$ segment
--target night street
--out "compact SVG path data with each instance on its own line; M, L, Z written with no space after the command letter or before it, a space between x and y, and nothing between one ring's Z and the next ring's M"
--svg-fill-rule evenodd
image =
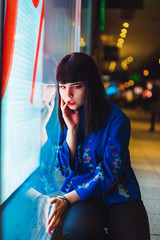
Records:
M139 182L142 194L142 198L144 202L149 217L151 236L151 240L160 240L160 121L158 118L156 119L155 132L149 132L150 125L149 121L150 117L150 113L145 113L142 109L132 110L124 110L124 111L128 116L131 120L131 130L132 128L130 147L131 159L132 165L134 169Z

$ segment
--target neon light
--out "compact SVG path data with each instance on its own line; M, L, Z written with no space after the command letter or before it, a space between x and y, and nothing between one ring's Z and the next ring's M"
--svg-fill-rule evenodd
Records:
M12 41L9 43L13 44L13 40L15 41L14 48L12 48L13 52L11 67L8 83L6 90L1 103L3 113L1 117L1 138L2 136L1 148L1 202L4 202L26 179L39 165L39 161L41 142L40 144L41 134L40 128L41 126L41 111L36 106L32 106L30 102L31 91L35 58L38 38L42 5L43 0L41 0L38 9L34 7L32 0L28 1L18 1L17 11L16 30L10 37ZM34 96L34 101L41 102L41 88L42 66L43 36L43 24L42 31L37 68L35 89ZM11 21L9 27L11 27L16 21ZM16 1L7 0L9 4ZM12 20L11 11L9 20ZM10 61L10 58L6 60ZM5 48L4 53L5 55Z
M32 0L34 7L37 8L39 4L40 0Z
M15 40L14 36L16 32L17 19L18 5L18 0L14 0L16 1L7 1L6 11L5 24L4 30L3 49L3 54L2 77L2 92L1 97L2 99L4 95L7 88L8 83L11 69L12 65L13 55L14 50Z
M134 73L131 78L132 78L134 82L139 82L140 80L140 75L136 73Z
M105 0L101 0L100 3L100 31L104 31L105 29Z
M44 17L44 0L43 0L42 5L41 15L40 20L39 32L38 37L37 46L35 59L34 66L33 75L32 84L31 97L30 101L32 105L33 104L33 100L35 87L35 83L37 70L38 59L40 46L40 42L41 38L42 28Z

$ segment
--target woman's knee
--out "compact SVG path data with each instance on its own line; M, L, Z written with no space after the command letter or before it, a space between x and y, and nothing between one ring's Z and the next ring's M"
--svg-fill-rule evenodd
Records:
M105 234L103 227L102 215L97 213L96 204L95 206L91 204L84 203L80 203L72 206L67 213L64 220L63 227L63 235L65 239L72 240L85 240L93 239L91 240L98 239L106 239L103 237Z
M65 222L63 226L63 235L64 239L69 240L86 240L91 239L92 232L90 228L85 223L81 224L70 222L65 223L67 222Z
M64 225L63 228L63 236L65 240L97 240L106 240L107 235L103 228L99 229L96 229L92 227L91 226L86 224L78 225L73 223L73 224Z
M108 217L108 221L109 239L113 239L126 240L130 239L131 240L149 240L150 238L149 226L147 214L142 201L140 200L132 200L134 201L130 201L123 203L113 205L109 208Z

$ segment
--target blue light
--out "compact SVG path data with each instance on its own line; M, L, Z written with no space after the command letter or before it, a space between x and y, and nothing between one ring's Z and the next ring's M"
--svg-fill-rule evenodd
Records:
M117 84L113 83L112 82L106 90L106 92L108 96L113 95L115 95L119 93L119 90Z
M15 43L12 66L8 84L5 94L2 100L2 151L1 170L2 182L1 199L3 203L22 183L39 165L41 130L41 110L32 105L30 102L35 54L37 43L40 19L42 0L41 0L39 5L35 10L32 1L19 1L18 6L18 12L16 32L15 39ZM35 95L35 100L41 102L41 92L39 87L41 80L43 41L43 37L44 33L42 33L41 44L36 78Z

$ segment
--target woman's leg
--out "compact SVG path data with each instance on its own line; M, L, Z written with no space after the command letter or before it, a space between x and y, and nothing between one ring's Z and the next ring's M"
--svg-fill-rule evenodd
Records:
M65 217L63 225L63 235L65 240L105 240L107 236L104 230L105 213L104 209L105 208L100 205L96 203L90 202L80 202L73 204L69 209Z
M149 226L147 214L142 201L140 200L134 200L128 202L116 204L111 205L108 209L108 213L107 215L109 240L149 240L150 238Z

